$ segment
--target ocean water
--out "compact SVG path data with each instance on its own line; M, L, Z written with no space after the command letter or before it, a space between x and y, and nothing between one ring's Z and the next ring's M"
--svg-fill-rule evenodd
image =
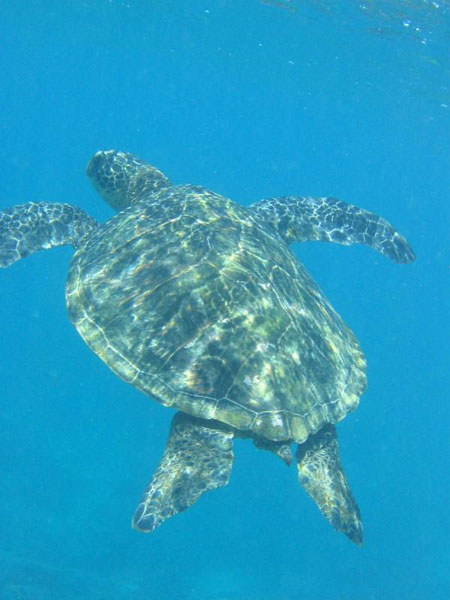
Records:
M332 529L297 483L295 471L244 441L235 442L235 462L229 486L203 496L191 509L169 520L149 536L131 530L130 519L164 448L172 412L120 381L86 346L67 318L64 297L65 278L72 253L70 246L36 254L0 272L0 600L284 600L442 600L450 598L449 322L450 88L450 5L448 1L244 0L0 0L0 208L29 201L63 201L78 205L103 222L113 214L89 185L84 168L95 150L113 148L133 152L161 168L173 181L199 183L245 205L264 197L283 195L332 195L385 216L408 238L418 257L415 265L396 265L366 247L310 243L295 246L293 250L358 337L367 358L369 386L357 410L338 425L342 458L365 523L365 544L360 549Z

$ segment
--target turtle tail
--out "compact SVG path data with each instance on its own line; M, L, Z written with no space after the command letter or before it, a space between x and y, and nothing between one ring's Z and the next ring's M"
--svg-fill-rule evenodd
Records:
M84 237L98 226L98 222L79 208L64 203L30 203L14 206L0 212L0 267L6 267L23 258L40 250L62 245L71 245L76 249Z

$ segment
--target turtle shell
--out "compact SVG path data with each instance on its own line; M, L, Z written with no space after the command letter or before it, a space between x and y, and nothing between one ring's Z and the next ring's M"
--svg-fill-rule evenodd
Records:
M198 417L218 420L250 434L271 440L292 440L300 443L325 424L337 422L356 406L365 386L365 362L357 341L276 231L253 216L250 210L203 188L192 186L173 186L132 205L98 228L75 254L69 270L66 293L69 315L85 342L119 377L162 403Z

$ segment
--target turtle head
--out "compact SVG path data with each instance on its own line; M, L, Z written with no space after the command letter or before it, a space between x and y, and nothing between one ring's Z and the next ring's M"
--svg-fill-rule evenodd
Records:
M162 172L131 154L111 150L97 152L90 161L87 168L87 174L99 194L113 209L119 211L147 196L171 185L169 181Z

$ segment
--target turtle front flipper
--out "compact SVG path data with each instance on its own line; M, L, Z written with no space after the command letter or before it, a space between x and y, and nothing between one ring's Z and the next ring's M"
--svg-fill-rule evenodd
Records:
M389 222L373 213L330 197L304 197L289 196L277 198L270 198L252 204L250 208L258 217L274 226L287 243L310 241L332 242L344 245L361 244L371 247L397 263L412 263L415 259L415 255L407 240L395 230Z
M177 413L173 419L166 448L160 463L143 495L132 520L133 528L149 534L168 518L186 509L196 501L203 492L227 485L230 476L233 459L232 445L234 434L221 423L196 418L182 413Z
M359 509L354 499L340 461L336 431L334 425L327 425L317 433L310 436L306 442L298 446L296 457L299 482L316 503L324 516L328 519L334 528L348 536L356 545L361 545L363 541L363 529Z
M78 208L67 204L57 203L28 203L21 205L17 205L0 211L0 267L6 267L23 258L40 250L62 245L71 245L76 248L84 237L98 226L97 222L85 212Z

